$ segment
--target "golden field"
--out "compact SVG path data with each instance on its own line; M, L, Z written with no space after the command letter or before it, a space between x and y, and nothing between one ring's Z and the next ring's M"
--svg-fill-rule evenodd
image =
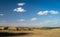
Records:
M18 33L28 33L30 34L26 34L15 36L5 36L8 37L60 37L60 28L47 29L43 29L31 28L34 30L28 31L30 30L25 31L27 30L23 31L25 30L18 31L10 30L12 31L7 30L3 31L5 30L0 30L0 32L5 32ZM25 29L26 29L26 28L25 27Z
M48 30L39 30L35 29L31 34L22 36L11 36L14 37L60 37L60 29L56 29Z

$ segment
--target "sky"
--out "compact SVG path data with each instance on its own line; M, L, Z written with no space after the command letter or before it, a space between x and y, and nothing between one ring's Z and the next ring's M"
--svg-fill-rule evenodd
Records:
M60 0L0 0L0 26L10 26L23 27L60 27Z

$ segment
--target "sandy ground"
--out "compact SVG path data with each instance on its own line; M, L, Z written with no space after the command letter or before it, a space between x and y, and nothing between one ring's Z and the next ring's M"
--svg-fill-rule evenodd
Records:
M56 29L50 30L39 30L35 29L35 30L30 33L30 34L19 36L8 36L11 37L60 37L60 29Z

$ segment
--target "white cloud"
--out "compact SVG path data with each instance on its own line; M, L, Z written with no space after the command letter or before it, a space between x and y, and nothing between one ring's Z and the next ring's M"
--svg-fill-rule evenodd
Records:
M36 21L38 19L36 18L32 18L31 21Z
M18 21L12 22L8 22L2 23L4 22L1 23L0 21L0 25L3 26L10 26L23 27L59 27L60 25L60 20L45 20L43 21L39 22L41 23L33 22L34 23L30 22L18 22L20 21L16 22Z
M20 19L16 21L24 22L26 20L24 19Z
M13 22L9 23L11 22L8 22L4 23L0 23L0 26L12 26L19 27L23 27L27 26L27 23L23 22Z
M42 22L40 22L40 25L47 27L58 27L59 25L59 21L57 20L46 20Z
M48 10L50 11L46 10L44 11L40 11L36 14L41 15L48 15L49 13L52 14L58 14L60 12L53 10Z
M52 10L51 9L50 14L58 14L58 11Z
M36 14L41 15L47 15L48 13L48 11L40 11Z
M0 14L0 16L3 16L5 14Z
M18 3L18 6L22 6L26 4L27 3Z
M7 20L3 20L0 22L5 23L7 22Z
M27 10L25 10L21 7L15 9L12 11L21 12L25 12Z

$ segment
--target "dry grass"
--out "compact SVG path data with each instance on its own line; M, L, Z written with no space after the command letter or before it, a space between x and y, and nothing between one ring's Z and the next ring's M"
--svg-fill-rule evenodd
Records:
M6 31L9 32L13 32L18 33L16 32L21 33L21 32L24 33L30 33L28 36L28 34L23 36L19 35L21 36L8 36L11 37L60 37L60 28L50 29L45 29L47 30L43 29L35 29L33 28L32 32L31 30L30 32L28 28L26 28L27 31L23 31L25 30L25 28L21 28L24 30L18 31ZM2 31L4 32L3 29ZM1 29L0 31L1 33Z
M12 37L60 37L60 29L58 29L46 30L34 29L34 31L30 31L31 33L32 34L21 36L9 36ZM26 32L29 33L29 31Z

